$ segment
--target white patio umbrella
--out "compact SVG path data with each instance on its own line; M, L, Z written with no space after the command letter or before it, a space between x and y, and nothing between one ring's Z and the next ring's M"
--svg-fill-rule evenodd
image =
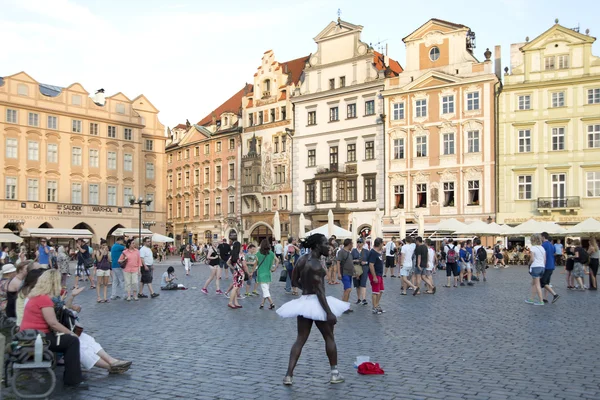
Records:
M332 234L336 236L337 240L338 239L352 238L352 232L349 231L336 225L333 226ZM310 231L306 232L306 236L310 236L314 234L322 234L326 236L329 234L329 225L324 225L314 229Z
M406 236L406 216L404 211L403 211L399 214L398 218L399 230L400 235L400 239L404 239Z
M351 222L352 226L351 230L352 234L352 240L354 245L356 245L358 237L357 224L357 219L354 214L355 213L352 213Z
M273 231L274 229L273 235L276 241L277 240L281 240L281 228L280 217L278 211L276 211L273 220Z
M299 217L299 228L298 237L299 239L303 239L304 238L306 234L305 231L306 221L303 213L301 213Z
M333 232L334 230L334 216L332 210L330 209L328 213L328 225L327 223L328 229L328 238L335 234Z
M451 233L457 231L458 229L462 229L466 227L466 224L463 223L459 221L454 218L449 218L451 219L443 220L436 225L435 224L434 230L438 232L446 232Z
M538 221L531 219L514 228L513 235L518 234L525 236L527 236L538 233L547 232L550 234L561 234L565 232L565 229L561 227L557 224L549 222Z
M574 236L595 237L600 236L600 221L593 218L589 218L566 230L566 234Z
M497 225L498 229L485 222L480 220L477 220L454 232L457 235L487 236L492 236L499 235L501 231L499 225Z
M500 226L501 232L501 236L509 236L513 234L514 234L515 229L514 228L509 226L510 225L503 224L501 225Z
M378 207L376 210L374 214L373 213L371 228L371 237L375 238L379 237L383 238L383 223L381 213Z
M424 217L422 213L421 212L418 216L418 234L421 238L422 237L424 236L425 228Z
M155 243L167 243L174 242L174 239L164 235L157 233L153 233L152 238L152 242Z

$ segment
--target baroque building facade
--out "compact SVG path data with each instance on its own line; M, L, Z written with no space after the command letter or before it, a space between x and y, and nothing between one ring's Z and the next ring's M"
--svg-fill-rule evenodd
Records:
M121 92L106 98L102 88L92 97L79 82L66 87L42 84L24 72L0 79L0 129L4 151L0 152L4 189L0 204L0 225L17 232L28 228L87 229L93 233L92 241L99 242L100 238L110 238L112 232L118 228L138 228L138 210L130 206L129 199L133 196L153 199L152 205L143 208L142 223L154 231L164 233L166 226L164 192L165 188L164 153L165 142L164 127L158 119L158 111L146 97L141 95L131 100Z
M595 38L572 29L565 28L557 23L531 41L511 45L511 69L504 74L504 87L500 96L499 117L498 177L499 181L498 210L498 220L503 223L518 224L531 218L558 222L562 225L574 224L592 216L598 217L600 208L600 59L592 54L592 48Z
M485 220L495 215L495 97L500 84L492 63L489 48L485 53L485 60L480 63L474 55L475 35L469 28L463 25L436 19L431 19L402 40L406 46L406 63L404 72L397 77L388 78L383 95L385 99L385 169L386 173L385 195L385 221L394 221L402 214L417 225L419 216L423 217L426 224L432 224L448 217L454 217L464 221ZM399 232L402 238L405 232Z
M332 22L315 37L317 49L305 64L304 76L291 99L294 111L294 123L292 189L292 226L294 231L298 231L300 214L304 215L312 228L326 224L328 211L333 210L335 224L347 228L353 220L356 225L351 228L357 230L371 225L375 209L384 207L383 99L381 95L387 77L397 77L403 69L397 62L375 51L367 44L361 41L362 26L351 24L338 18L337 22Z
M279 230L283 241L293 234L290 228L289 214L292 208L292 184L291 179L292 157L292 118L293 114L290 95L298 86L307 57L303 57L282 63L276 61L273 51L269 50L263 54L260 65L254 75L253 92L246 94L242 100L243 116L241 175L241 208L243 224L243 238L252 242L260 243L262 239L272 238L275 232L275 211L279 213Z
M233 229L237 233L241 232L239 176L241 153L241 106L243 96L252 90L251 84L243 88L197 123L180 124L170 131L170 137L166 147L166 170L167 184L166 197L169 234L176 239L176 243L186 242L205 243L228 236Z

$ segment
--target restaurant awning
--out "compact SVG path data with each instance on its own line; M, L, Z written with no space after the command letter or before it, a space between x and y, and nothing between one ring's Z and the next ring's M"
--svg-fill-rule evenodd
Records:
M67 238L71 239L86 238L90 239L93 237L93 233L86 229L67 229L45 228L32 228L28 229L23 229L20 233L22 237L54 238Z
M112 236L122 236L135 237L139 236L139 229L135 228L117 228L112 234ZM150 230L146 229L141 229L141 233L142 237L147 236L152 236L153 234Z
M22 238L16 235L9 229L2 228L1 230L0 228L0 243L20 243L22 242Z

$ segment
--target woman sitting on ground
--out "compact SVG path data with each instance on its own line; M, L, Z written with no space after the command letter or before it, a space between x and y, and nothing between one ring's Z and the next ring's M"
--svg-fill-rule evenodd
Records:
M174 268L171 266L169 266L166 272L163 273L161 280L161 290L179 290L179 289L183 290L187 289L183 285L179 285L174 281L178 279L177 278L174 273Z
M130 361L123 361L115 359L105 352L101 346L88 334L81 332L79 335L79 355L80 367L89 370L94 366L108 370L112 374L117 374L126 372L132 364ZM55 278L60 276L60 272L56 270L45 272L40 276L40 274L44 270L33 270L28 273L23 287L30 291L29 297L33 296L39 285L48 286L47 280L52 279L51 285L57 285L58 289L58 294L52 296L52 312L56 321L55 306L81 311L81 308L73 305L74 298L85 289L83 287L73 290L70 296L64 295L60 297L60 278ZM69 334L73 334L69 329L58 323L64 330L59 331L66 334L65 330L69 331ZM25 308L25 315L30 301L27 301ZM67 366L67 356L65 352L65 369ZM46 274L52 272L53 277L49 278ZM21 330L36 328L25 328L21 327ZM65 336L60 338L61 344Z

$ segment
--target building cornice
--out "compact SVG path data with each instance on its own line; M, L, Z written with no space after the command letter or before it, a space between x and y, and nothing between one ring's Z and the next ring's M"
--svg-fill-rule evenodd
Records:
M475 77L471 77L463 78L458 82L449 82L445 84L441 85L422 87L412 88L406 90L402 88L397 88L389 89L382 91L382 95L386 97L417 92L423 92L437 90L446 88L451 87L457 87L462 86L471 85L475 83L495 83L497 77L493 74L488 74Z
M503 86L502 92L516 91L523 90L532 90L549 87L562 86L571 86L574 84L584 84L594 82L600 82L600 74L590 76L582 76L574 78L561 79L553 80L549 80L529 81L520 83L512 84L505 83Z
M355 92L371 89L377 89L381 92L385 85L384 79L378 79L361 84L348 86L332 90L324 90L319 92L309 93L292 97L291 101L293 104L306 102L309 101L326 99L342 95L347 95L352 94Z

